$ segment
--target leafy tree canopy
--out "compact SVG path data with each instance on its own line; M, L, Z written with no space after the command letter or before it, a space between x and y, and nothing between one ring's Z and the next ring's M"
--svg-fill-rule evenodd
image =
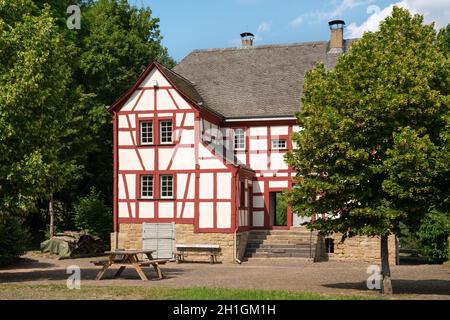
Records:
M400 221L409 227L419 225L421 220L431 215L449 218L449 164L450 115L449 111L450 65L446 52L443 33L438 37L433 25L425 25L421 15L411 16L407 10L394 7L392 15L383 21L378 32L367 33L353 45L350 51L341 57L333 70L327 71L322 63L318 65L306 75L302 99L302 107L297 117L305 130L294 134L293 139L298 147L286 157L287 161L298 173L299 186L287 195L294 210L303 216L312 216L318 213L327 213L329 218L316 220L309 226L326 234L338 232L343 234L343 239L357 235L380 236L381 260L383 281L382 292L392 293L388 253L388 235L400 233Z
M427 212L438 211L448 216L449 212L449 130L449 60L443 52L444 37L438 37L432 25L424 25L422 15L411 16L409 12L396 7L391 16L381 23L379 32L367 33L353 45L350 51L341 57L333 70L327 71L322 63L318 65L306 75L301 108L298 118L304 129L293 136L297 149L286 157L290 165L297 170L300 187L289 194L289 200L295 211L304 216L327 212L331 219L317 221L310 226L326 233L341 232L346 237L358 235L381 236L398 233L400 220L409 225L417 224Z
M64 147L60 142L71 133L66 127L70 120L70 112L65 108L66 104L67 88L70 82L71 71L65 60L70 54L64 44L64 40L58 32L47 5L41 12L30 0L8 1L1 0L0 5L0 177L0 217L8 213L23 214L35 208L36 199L47 198L49 188L56 187L50 178L52 170L66 173L77 171L73 161L66 161L58 158L59 151Z
M141 9L130 6L126 0L100 0L91 7L84 11L82 23L82 31L87 33L83 39L81 46L82 52L80 60L81 80L86 92L94 92L102 103L112 103L124 93L137 79L140 74L152 60L157 60L170 68L174 66L174 61L168 56L167 49L161 45L162 38L160 34L158 18L153 18L151 8Z

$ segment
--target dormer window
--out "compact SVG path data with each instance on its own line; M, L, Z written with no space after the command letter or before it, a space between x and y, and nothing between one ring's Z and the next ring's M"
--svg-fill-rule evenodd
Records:
M245 150L245 129L241 128L236 128L238 129L234 129L234 149L237 150Z

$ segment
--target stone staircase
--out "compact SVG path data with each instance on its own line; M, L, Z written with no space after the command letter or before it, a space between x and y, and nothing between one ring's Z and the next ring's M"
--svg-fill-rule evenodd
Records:
M247 244L245 255L245 259L266 258L301 258L314 259L315 255L317 239L317 232L312 232L303 227L301 228L293 228L290 230L254 230L250 233Z

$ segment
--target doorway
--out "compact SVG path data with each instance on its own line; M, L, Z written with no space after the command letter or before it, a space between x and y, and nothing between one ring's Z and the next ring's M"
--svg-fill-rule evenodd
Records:
M270 209L269 207L270 217L270 222L271 226L282 227L287 226L287 221L288 205L286 201L283 196L282 192L270 192L269 195Z

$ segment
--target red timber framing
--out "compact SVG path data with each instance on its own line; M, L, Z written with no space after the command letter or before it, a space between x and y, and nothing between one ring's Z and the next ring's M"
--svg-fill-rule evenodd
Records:
M245 122L246 121L221 124L223 127L230 128L228 139L234 143L234 129L244 129L246 134L245 139L246 146L245 151L234 151L235 155L245 155L245 165L252 168L251 155L267 155L267 161L264 170L254 170L256 174L255 182L261 182L264 186L264 192L260 193L253 193L253 196L262 196L264 199L264 207L252 207L252 212L264 212L264 226L252 226L252 229L290 229L293 224L292 210L288 207L287 216L287 226L271 226L270 221L270 193L291 190L294 183L294 173L292 168L282 169L276 168L271 162L271 154L284 154L293 150L292 135L294 126L298 125L298 122L294 120L283 120L279 121L273 120L261 120L263 121ZM256 140L265 140L267 144L266 149L262 150L252 150L251 146L251 142ZM272 141L275 139L283 139L287 141L287 149L272 149ZM277 135L273 134L271 127L283 126L287 127L287 134ZM270 187L270 182L286 182L287 188ZM251 128L259 128L265 130L266 134L251 135ZM250 215L253 217L253 213Z
M203 118L219 126L223 119L200 106L181 91L166 77L157 63L152 63L144 72L134 86L108 110L113 113L114 141L114 231L120 231L120 224L127 223L136 224L146 222L158 223L165 222L172 222L184 224L194 224L194 232L213 232L230 233L235 231L237 224L236 192L233 187L238 180L245 176L252 180L255 173L226 162L220 155L216 155L214 150L210 150L213 159L218 160L223 164L222 169L201 169L199 162L200 145L208 149L207 143L200 139L199 122ZM195 154L195 165L189 169L174 169L173 164L178 152L183 149L192 149ZM141 84L155 67L172 86L148 87L140 87ZM211 228L199 228L200 203L211 203L213 208L213 223ZM214 190L212 199L200 199L200 175L205 174L212 174ZM218 197L218 175L222 173L230 173L231 177L230 190L230 199L222 199ZM173 199L162 199L160 195L160 179L162 175L173 175ZM218 223L217 211L218 205L228 202L231 208L229 228L219 228ZM163 120L172 120L173 140L171 144L161 144L159 123ZM151 199L141 197L141 175L153 175L153 195ZM118 157L121 150L133 151L137 159L138 167L131 169L123 169L120 164L128 159ZM141 144L140 124L144 121L152 121L152 143L146 144ZM175 109L167 110L159 105L157 90L166 90ZM137 110L138 105L144 97L144 92L153 92L154 99L153 104L154 108L150 110ZM173 149L173 154L166 168L161 168L159 153L165 149ZM159 208L161 203L168 203L173 204L173 217L168 218L161 215ZM190 130L194 132L194 143L181 144L182 134L184 130ZM180 108L171 90L175 90L191 108ZM140 211L140 204L153 204L152 216L144 215ZM127 111L121 109L130 99L136 90L140 90L134 102L132 108ZM178 175L186 175L184 190L177 190ZM131 138L130 144L120 144L119 133L124 133ZM154 164L149 163L142 153L150 149L153 153ZM187 206L194 205L194 215L185 217ZM130 183L128 176L134 177L134 197L130 191ZM119 206L126 206L128 214L124 216L123 209L119 218ZM188 199L189 188L195 186L194 197ZM188 117L194 117L194 124L185 122ZM119 195L119 188L122 184L122 196ZM119 125L119 116L124 123Z

